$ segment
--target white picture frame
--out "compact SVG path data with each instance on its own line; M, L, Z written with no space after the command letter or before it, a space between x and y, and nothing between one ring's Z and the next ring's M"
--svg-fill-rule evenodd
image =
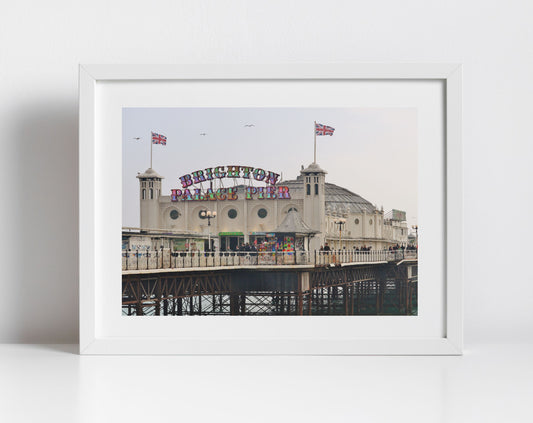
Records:
M79 71L79 276L80 302L80 354L281 354L296 355L323 354L354 355L461 355L463 348L463 304L462 295L463 273L463 244L461 110L461 66L455 64L290 64L279 65L81 65ZM104 91L113 84L155 83L213 81L236 83L249 80L266 81L283 81L289 84L293 81L412 81L441 81L443 88L443 150L437 153L443 165L444 186L438 193L444 204L442 227L437 230L444 236L431 242L442 242L445 289L442 294L443 330L438 336L422 337L404 336L400 333L393 337L359 336L356 329L334 337L314 336L292 337L290 333L282 333L278 336L257 334L240 338L238 326L231 334L206 335L231 323L226 317L209 317L208 327L198 336L187 334L181 337L179 330L154 332L151 336L135 334L135 330L122 333L107 331L111 324L106 317L105 290L102 281L112 261L105 253L106 246L114 242L111 234L120 229L118 220L114 218L107 220L102 212L106 199L118 194L101 182L101 174L113 170L103 146L101 114L106 106ZM133 104L144 107L148 98L138 96ZM200 319L186 318L180 322L182 328ZM151 321L149 316L132 323L142 325L141 320ZM120 151L120 139L115 147ZM419 163L426 158L419 156Z

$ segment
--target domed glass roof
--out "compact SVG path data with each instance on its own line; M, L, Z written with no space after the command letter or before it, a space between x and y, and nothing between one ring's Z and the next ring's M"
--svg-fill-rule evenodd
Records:
M326 201L326 214L362 213L364 210L368 213L373 213L376 209L369 201L345 188L329 183L325 183Z
M331 183L325 183L326 204L325 205L327 215L338 214L361 213L365 211L368 213L373 213L376 209L369 201L345 188L336 185ZM294 197L299 198L303 198L303 182L300 177L296 180L283 181L278 184L288 186L291 192L295 194Z

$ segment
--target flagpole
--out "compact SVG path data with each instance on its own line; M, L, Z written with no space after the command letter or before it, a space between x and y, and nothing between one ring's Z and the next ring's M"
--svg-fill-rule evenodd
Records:
M313 129L314 135L314 162L316 165L316 121L314 121L314 131Z
M151 145L150 152L150 170L152 167L152 157L153 141L151 135L150 138L150 147Z

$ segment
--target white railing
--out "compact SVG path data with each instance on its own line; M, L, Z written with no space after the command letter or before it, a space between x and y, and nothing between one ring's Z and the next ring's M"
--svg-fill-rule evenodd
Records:
M222 267L227 266L266 266L277 265L281 266L288 265L314 265L319 266L349 263L363 263L372 262L395 261L406 259L417 259L417 250L402 250L390 251L386 250L364 251L341 250L337 251L320 251L310 252L306 251L286 252L255 252L251 251L231 252L204 252L200 251L186 252L175 252L169 249L151 250L122 251L122 270L139 270Z
M315 265L320 265L354 263L379 262L388 261L397 261L405 259L417 259L417 250L380 250L361 251L342 249L344 250L328 251L320 251L316 253Z

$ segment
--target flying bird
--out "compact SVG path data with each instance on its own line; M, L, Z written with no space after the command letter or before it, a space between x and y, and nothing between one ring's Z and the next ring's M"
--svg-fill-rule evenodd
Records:
M253 127L256 125L252 124L245 124L244 127Z
M136 140L140 140L142 138L138 137L135 137L132 139Z
M208 135L205 133L200 133L199 135L204 136Z

